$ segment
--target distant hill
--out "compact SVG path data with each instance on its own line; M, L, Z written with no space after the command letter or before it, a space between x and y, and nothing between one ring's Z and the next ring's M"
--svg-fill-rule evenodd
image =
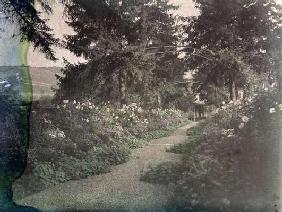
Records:
M33 97L35 100L43 96L51 96L55 95L51 88L58 88L56 74L61 75L62 75L61 71L62 67L30 67L30 72L32 80L33 88Z
M55 74L62 75L60 67L30 67L29 69L30 71L32 82L31 81L33 88L33 99L36 100L44 96L51 96L55 95L51 88L56 88L58 87L57 83L58 81ZM9 89L9 86L13 86L13 89L21 89L22 85L18 84L19 83L18 79L23 71L22 66L0 66L0 81L1 89ZM5 84L7 87L4 88Z

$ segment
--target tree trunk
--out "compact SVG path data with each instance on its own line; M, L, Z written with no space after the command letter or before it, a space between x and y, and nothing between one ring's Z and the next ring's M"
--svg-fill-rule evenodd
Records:
M216 84L214 91L214 98L213 102L217 104L218 102L218 89Z
M235 82L231 81L229 83L229 97L231 102L234 98L234 93L233 90L234 92L233 87L233 83Z
M120 106L121 106L127 103L126 98L126 83L124 70L121 69L119 75L119 91L120 101L119 99Z
M229 83L229 89L230 101L234 101L238 99L239 95L238 94L238 88L234 80L232 78Z
M161 108L162 106L162 99L160 93L158 93L157 96L158 107Z
M282 101L282 75L281 77L282 73L280 72L282 72L280 69L278 76L278 85L279 95L280 93L279 98L279 102L281 105Z
M238 100L239 99L239 95L238 86L236 82L234 82L235 96L235 100Z

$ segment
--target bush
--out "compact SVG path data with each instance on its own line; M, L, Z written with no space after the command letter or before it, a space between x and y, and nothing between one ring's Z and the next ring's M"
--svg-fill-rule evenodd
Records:
M156 166L157 167L149 167L149 170L141 176L141 180L152 183L164 184L166 185L175 181L178 177L177 177L181 172L181 167L171 162L167 162Z
M44 100L44 108L38 102L33 109L31 120L31 139L28 158L28 162L24 176L18 180L15 186L15 192L16 198L20 198L26 195L69 180L76 180L103 173L109 172L112 166L127 162L129 160L131 149L140 147L149 140L167 135L173 131L176 127L189 121L186 114L177 110L163 110L159 109L149 110L145 110L135 104L126 105L120 109L109 104L95 105L89 101L81 102L72 101L74 102L65 101L65 104L59 105L53 105ZM29 183L27 179L33 180L37 180L36 187Z
M196 153L196 148L200 146L205 140L206 139L202 136L202 132L205 127L206 127L207 123L208 122L199 122L198 125L187 130L186 135L188 136L187 141L188 142L177 144L168 149L167 148L167 152L178 154L184 154L192 155L195 151Z
M108 162L111 165L116 165L124 163L128 161L129 159L130 154L130 150L129 147L123 144L124 145L110 145L112 146L104 145L100 146L96 148L95 149L92 154L96 156L100 161L104 161Z
M142 179L149 182L160 183L173 184L175 191L175 201L179 206L183 206L192 211L198 208L217 208L218 211L239 211L233 208L240 206L245 206L240 211L246 211L252 208L260 208L267 206L268 202L272 202L273 193L276 189L273 182L278 175L278 167L279 153L278 148L281 125L281 118L282 118L277 99L278 94L266 93L261 93L254 98L242 103L229 104L226 108L220 109L209 119L205 123L201 123L196 127L187 131L187 143L177 145L168 150L170 152L183 154L183 162L174 166L165 164L153 168L146 173ZM173 173L167 170L173 170Z

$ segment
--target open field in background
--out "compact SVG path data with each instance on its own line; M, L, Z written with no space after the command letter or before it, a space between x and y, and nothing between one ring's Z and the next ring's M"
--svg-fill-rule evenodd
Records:
M59 67L30 67L30 73L32 81L33 89L33 100L37 100L42 97L47 96L51 96L55 95L51 88L57 88L57 81L56 74L60 75L62 73L60 72L61 68Z
M55 105L47 103L47 106L43 104L47 102L39 100L40 104L35 103L31 114L30 123L30 140L29 151L25 173L17 181L14 185L14 198L19 199L67 181L84 179L88 177L105 173L110 172L112 167L126 162L130 159L131 151L147 144L150 140L170 135L177 127L184 125L189 121L188 113L174 109L144 109L139 106L133 104L129 105L124 105L121 109L109 104L96 105L89 101L85 102L71 101L67 103Z

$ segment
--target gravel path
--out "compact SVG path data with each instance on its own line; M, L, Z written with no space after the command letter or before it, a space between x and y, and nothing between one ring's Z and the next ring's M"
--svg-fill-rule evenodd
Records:
M173 193L165 186L152 184L139 181L141 174L147 170L150 165L154 166L162 162L172 161L176 162L180 160L180 155L165 152L168 147L175 144L184 142L186 138L186 130L196 125L194 122L178 129L170 136L154 140L142 148L134 150L128 162L114 167L110 173L99 175L76 181L70 181L25 198L17 203L32 206L44 210L61 210L108 209L122 209L145 208L159 208L166 205Z

